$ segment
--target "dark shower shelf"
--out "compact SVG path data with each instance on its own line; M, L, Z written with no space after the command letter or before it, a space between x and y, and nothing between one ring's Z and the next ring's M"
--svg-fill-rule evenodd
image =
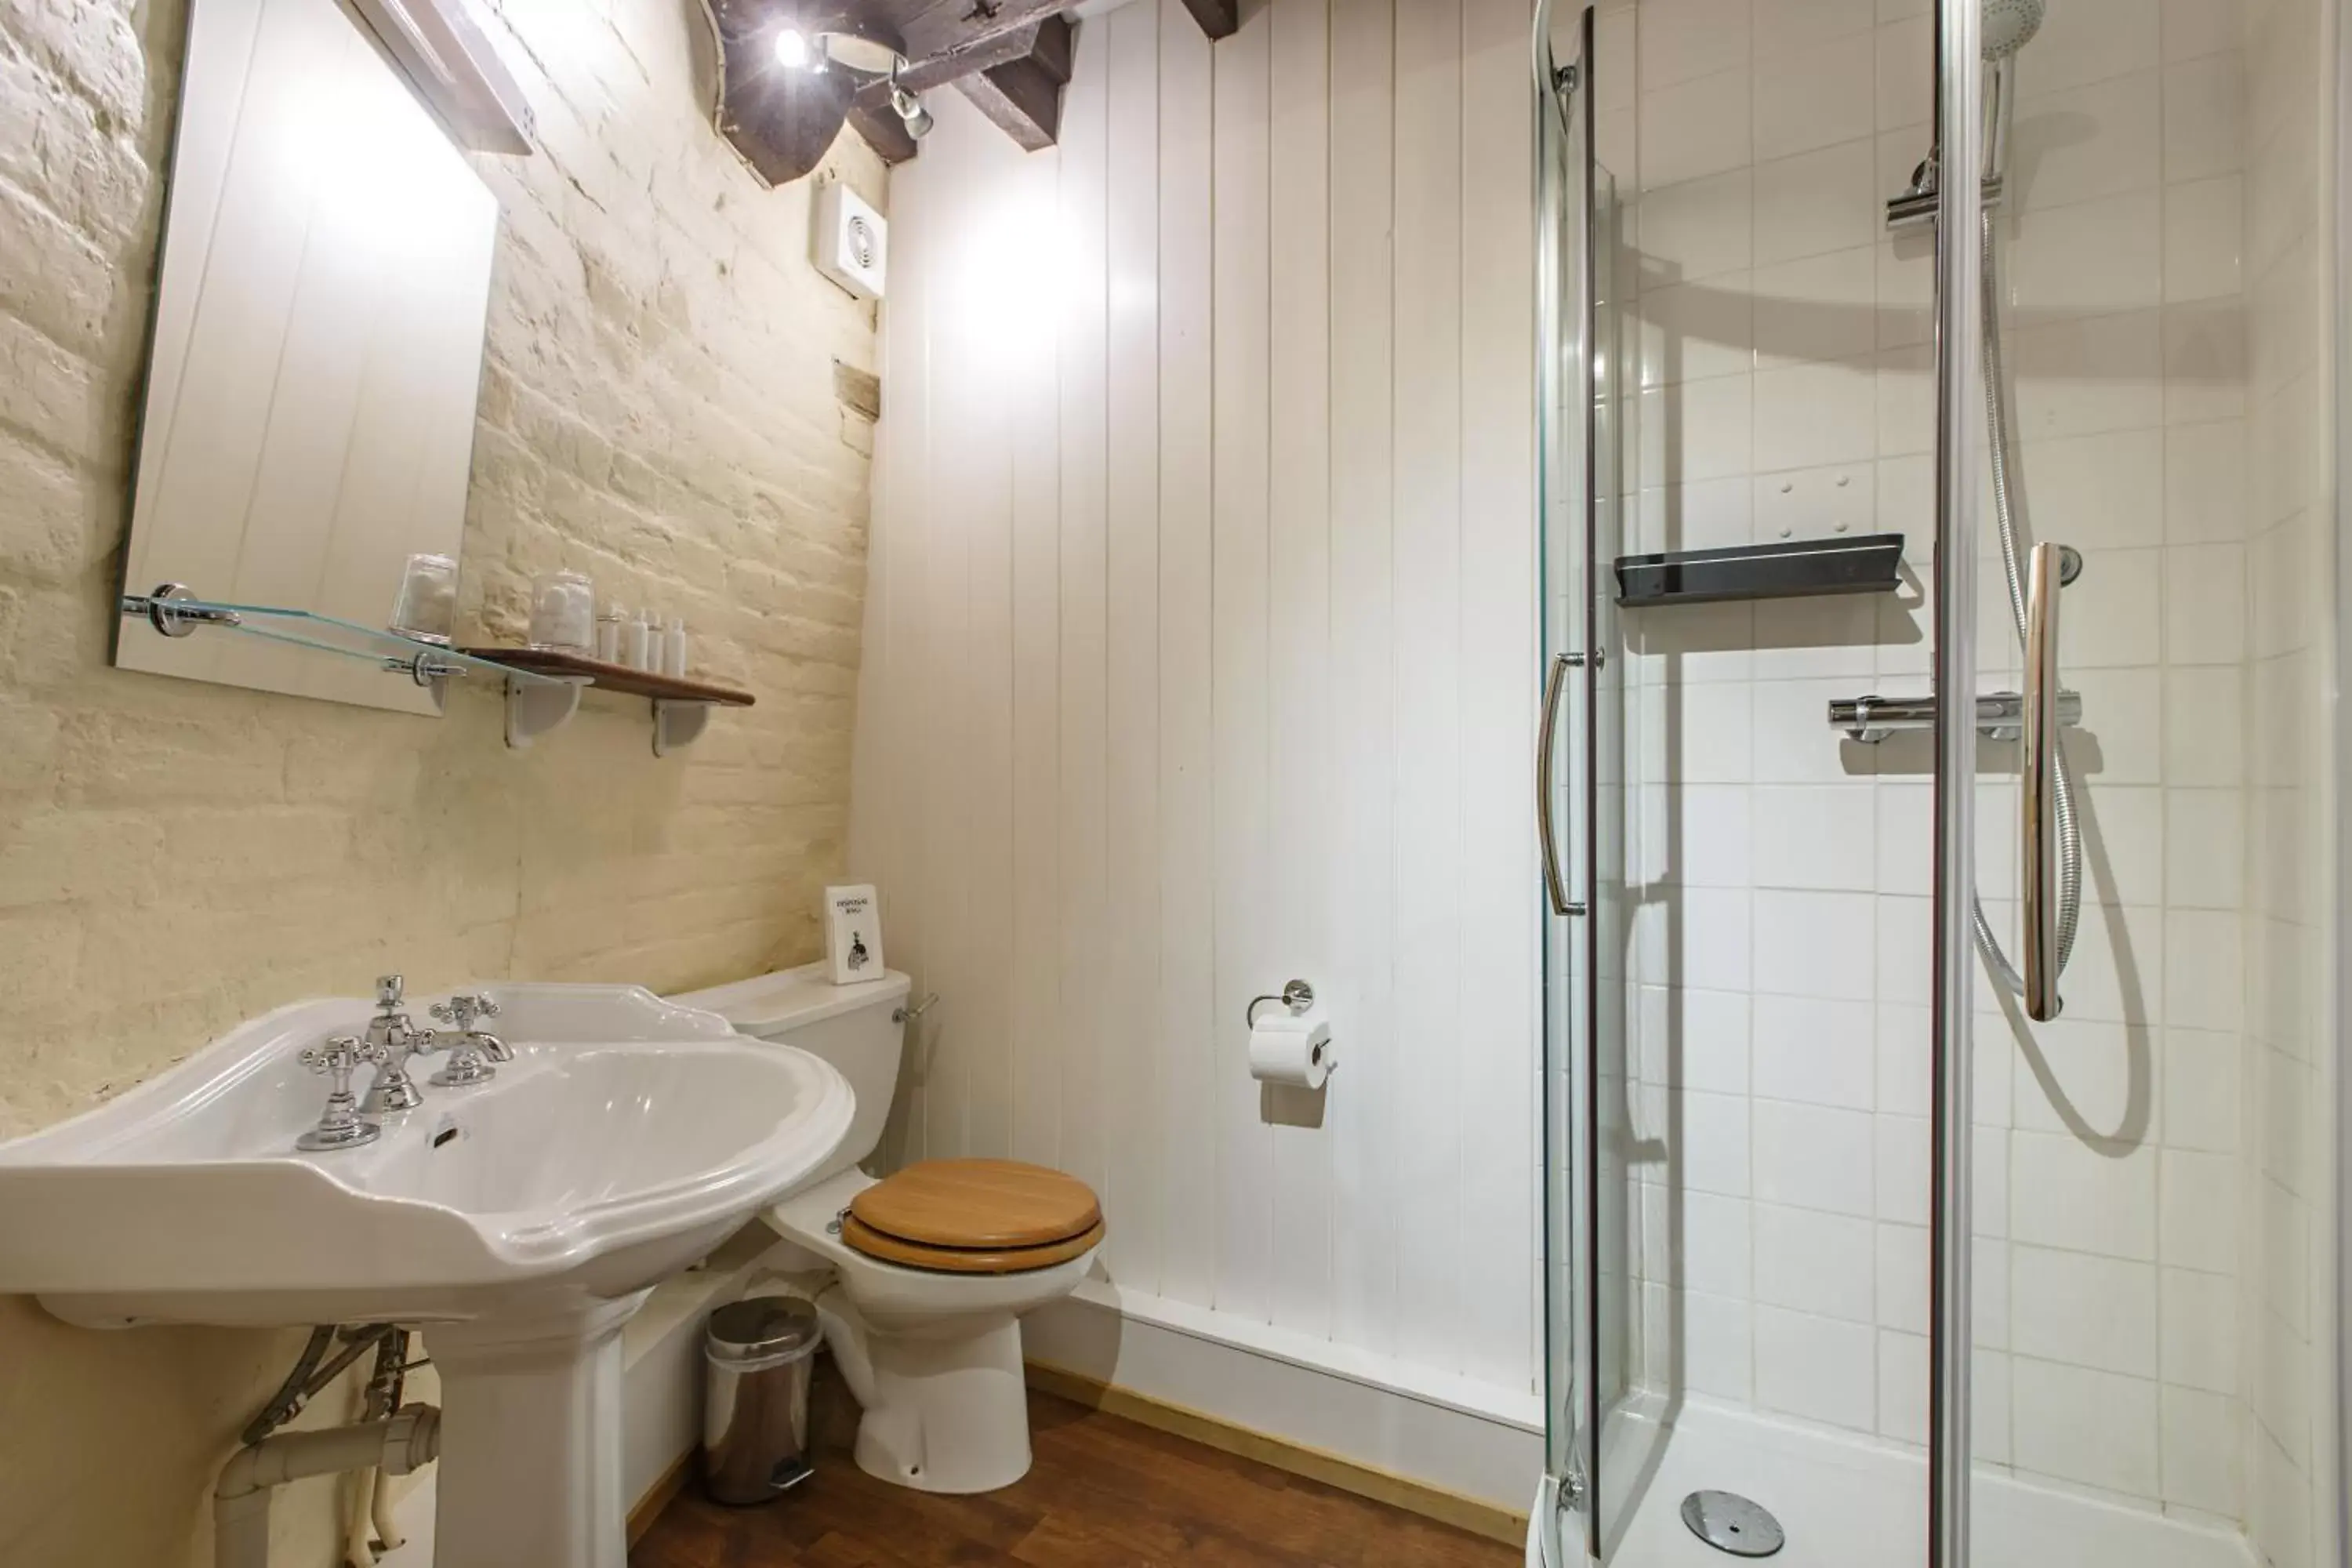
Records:
M1632 608L1727 601L1896 591L1904 535L1890 533L1823 540L1789 541L1762 545L1626 556L1615 561L1620 605Z

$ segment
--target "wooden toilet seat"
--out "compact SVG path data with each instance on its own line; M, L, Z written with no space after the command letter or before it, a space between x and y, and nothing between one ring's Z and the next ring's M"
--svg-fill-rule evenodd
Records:
M1077 1258L1100 1242L1107 1231L1097 1199L1086 1184L1059 1172L1017 1162L977 1159L920 1162L858 1193L842 1224L842 1237L853 1248L881 1260L907 1267L952 1273L1006 1274L1047 1268Z

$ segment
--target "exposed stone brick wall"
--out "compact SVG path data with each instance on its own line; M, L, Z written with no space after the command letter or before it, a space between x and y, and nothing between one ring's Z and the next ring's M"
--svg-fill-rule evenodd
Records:
M301 995L363 993L379 970L403 968L418 989L478 977L596 978L679 989L816 955L818 889L841 872L865 564L869 430L835 400L834 363L873 366L875 319L807 265L809 185L763 192L704 123L693 0L491 0L488 20L540 117L535 157L478 160L504 209L464 563L467 617L494 635L519 633L530 574L561 563L688 620L700 667L758 691L759 708L721 713L691 752L656 761L646 704L593 693L574 723L522 754L505 751L493 695L459 690L440 721L111 670L106 657L186 0L0 0L0 1136L54 1121L151 1074L240 1018ZM0 1561L57 1567L203 1562L206 1479L295 1342L277 1335L69 1331L23 1302L0 1302ZM307 1487L280 1509L288 1564L331 1561L324 1487ZM846 136L827 172L880 198L881 165Z

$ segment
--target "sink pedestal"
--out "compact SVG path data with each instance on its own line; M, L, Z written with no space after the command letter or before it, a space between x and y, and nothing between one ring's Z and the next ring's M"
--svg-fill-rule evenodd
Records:
M520 1564L562 1564L565 1568L626 1568L625 1518L630 1500L623 1496L621 1330L650 1293L641 1290L621 1300L545 1316L435 1324L424 1329L425 1344L441 1378L441 1444L438 1468L436 1568L515 1568Z

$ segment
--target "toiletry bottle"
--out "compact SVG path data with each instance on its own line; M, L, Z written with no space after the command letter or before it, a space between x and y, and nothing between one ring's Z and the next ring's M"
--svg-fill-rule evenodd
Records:
M662 661L662 637L657 616L650 608L641 611L632 638L638 655L635 664L639 670L650 673L658 673Z
M626 668L636 669L644 669L646 657L648 624L646 613L641 610L620 623L617 663Z
M594 658L610 665L618 661L621 643L621 630L625 614L617 604L607 604L598 615L595 630Z
M682 678L686 675L688 656L688 635L683 618L675 616L670 618L664 640L663 673L673 678Z

